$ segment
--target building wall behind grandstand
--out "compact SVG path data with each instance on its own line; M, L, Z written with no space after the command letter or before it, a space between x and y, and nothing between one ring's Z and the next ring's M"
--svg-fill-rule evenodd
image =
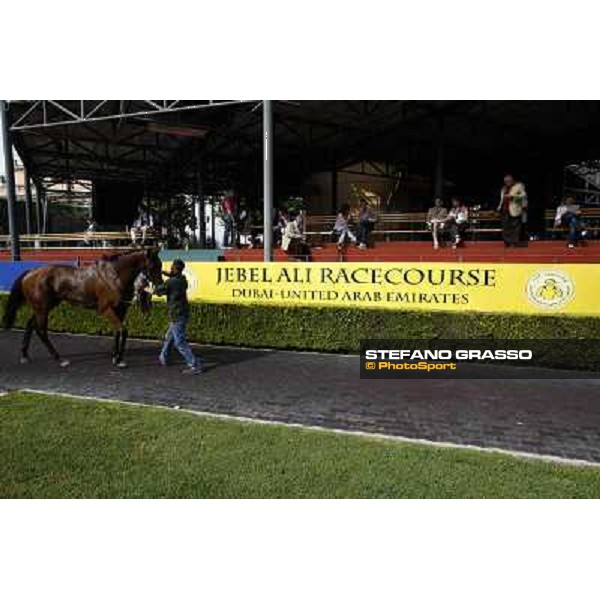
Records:
M385 174L386 166L382 163L360 162L337 172L336 191L334 188L332 172L320 172L312 174L302 185L301 195L307 199L310 213L315 214L330 214L338 207L346 203L355 204L358 199L357 193L371 195L380 199L382 209L401 211L420 210L429 203L433 195L433 180L425 175L407 173L407 169L389 170L389 174Z

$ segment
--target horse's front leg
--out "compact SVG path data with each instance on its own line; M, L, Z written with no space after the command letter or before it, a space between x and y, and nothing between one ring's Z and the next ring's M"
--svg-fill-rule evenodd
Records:
M125 368L126 364L123 360L123 356L125 348L125 344L127 337L127 330L124 325L123 322L126 309L120 305L116 307L108 307L101 311L101 313L111 324L115 333L115 341L113 357L113 364L120 368Z

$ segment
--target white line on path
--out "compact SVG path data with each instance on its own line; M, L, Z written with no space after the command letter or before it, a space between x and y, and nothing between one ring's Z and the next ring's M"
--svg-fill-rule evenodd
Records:
M190 341L190 345L200 347L220 349L227 349L239 351L299 354L303 354L324 356L350 358L356 359L360 358L360 353L350 354L338 353L334 351L330 352L325 352L314 350L298 350L279 348L268 348L258 347L238 346L223 344L215 344ZM76 333L53 331L49 332L56 336L77 337L112 340L112 335L101 335L82 333ZM126 340L141 343L145 343L159 345L163 343L163 339L157 338L146 338L128 337ZM25 330L18 328L12 330L22 332Z

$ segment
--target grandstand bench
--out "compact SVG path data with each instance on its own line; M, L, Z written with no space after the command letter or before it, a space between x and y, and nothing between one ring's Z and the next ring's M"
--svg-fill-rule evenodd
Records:
M581 218L584 224L585 230L589 232L596 237L600 234L600 208L596 207L581 207ZM564 237L567 233L567 228L561 225L556 226L554 221L556 213L556 209L549 209L545 211L545 218L546 232L554 237Z
M393 236L408 236L409 240L419 236L426 235L430 236L431 232L426 225L427 212L416 212L412 213L380 213L370 236L381 236L387 241ZM468 231L474 240L478 235L501 234L500 217L496 211L482 211L471 209L469 213L469 227ZM331 215L312 215L307 217L305 236L318 242L330 239L336 217Z
M20 242L25 245L30 244L40 250L55 248L59 247L66 249L70 248L75 249L80 249L86 246L94 246L104 248L128 248L131 244L131 240L130 233L126 231L113 231L111 232L88 232L66 233L26 234L20 234ZM146 241L156 241L158 238L155 233L148 232L146 236ZM10 243L10 236L4 235L0 237L0 241L6 245Z

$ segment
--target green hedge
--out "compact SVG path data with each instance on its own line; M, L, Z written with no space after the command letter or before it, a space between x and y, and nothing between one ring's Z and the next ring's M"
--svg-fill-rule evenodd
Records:
M497 314L422 312L407 312L376 310L317 308L249 306L193 303L188 331L190 340L204 343L353 353L359 351L361 339L430 339L434 338L459 339L493 338L498 339L600 339L600 318L572 318L552 316L522 316ZM78 333L107 334L111 333L108 323L94 312L63 304L51 314L50 324L51 330ZM157 301L149 314L144 314L134 306L129 312L127 319L130 336L142 338L161 338L167 326L166 305ZM596 367L600 362L592 355L588 357L576 356L577 366ZM564 356L560 353L560 344L556 344L557 359L551 363L566 367ZM21 327L26 322L27 310L21 310L17 322ZM0 309L3 315L7 294L0 294Z

